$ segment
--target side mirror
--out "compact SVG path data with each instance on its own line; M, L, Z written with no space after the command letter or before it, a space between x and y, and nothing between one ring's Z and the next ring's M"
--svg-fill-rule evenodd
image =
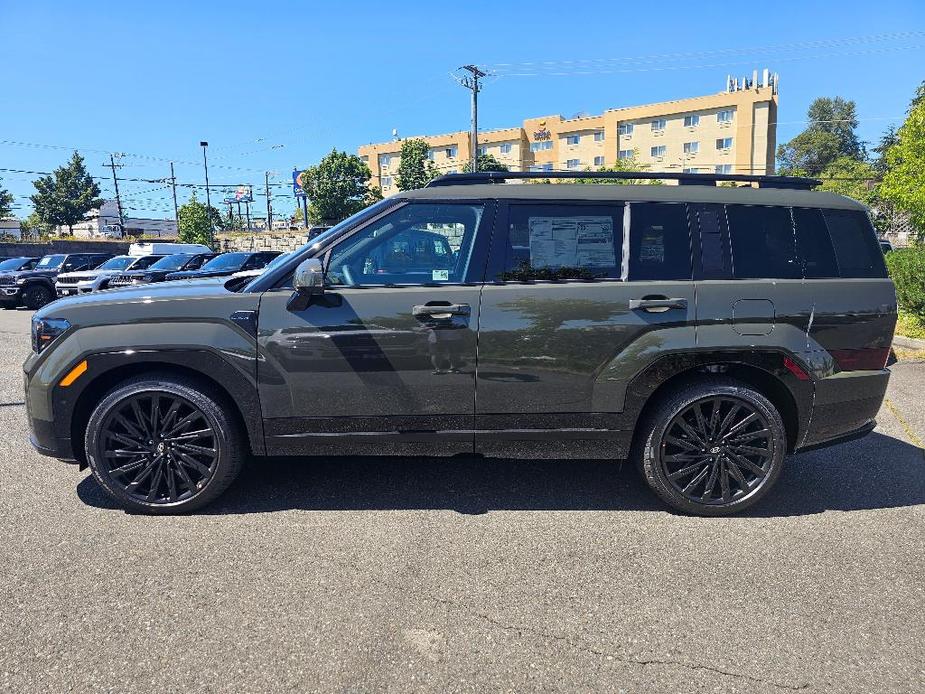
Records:
M287 306L291 310L303 310L309 306L313 298L322 296L324 292L324 270L321 260L313 257L300 263L294 271L293 280L294 293Z

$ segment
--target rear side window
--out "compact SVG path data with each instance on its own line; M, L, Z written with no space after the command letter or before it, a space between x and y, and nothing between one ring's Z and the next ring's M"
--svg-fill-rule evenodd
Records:
M795 227L797 252L803 263L804 277L808 279L838 277L838 268L832 243L821 210L813 208L793 208L792 213Z
M501 281L513 281L612 278L621 278L623 205L548 205L512 204L509 209L509 230Z
M727 205L726 209L731 241L733 264L733 277L742 279L759 278L800 279L802 275L801 265L797 257L793 225L789 208L740 205Z
M691 278L690 235L688 225L686 205L663 203L630 203L630 239L628 273L628 280L679 280Z
M834 249L841 277L859 278L887 276L883 254L871 224L866 214L860 211L838 210L824 210L823 214Z

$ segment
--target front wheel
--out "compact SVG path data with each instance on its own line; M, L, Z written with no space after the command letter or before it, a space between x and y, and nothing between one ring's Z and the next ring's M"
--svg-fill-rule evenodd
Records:
M93 412L88 423L85 443L88 462L94 476L106 492L127 509L155 514L188 512L205 506L224 492L241 471L244 455L243 437L238 425L221 399L197 381L169 375L163 377L141 376L118 385L105 396Z
M780 475L787 446L786 432L780 415L772 403L754 389L732 379L712 379L690 385L669 395L659 403L643 425L642 467L648 484L669 505L683 512L708 516L728 515L750 507L768 492Z
M55 299L55 295L53 291L44 285L37 284L25 288L22 293L22 301L24 306L31 310L36 310L46 305Z

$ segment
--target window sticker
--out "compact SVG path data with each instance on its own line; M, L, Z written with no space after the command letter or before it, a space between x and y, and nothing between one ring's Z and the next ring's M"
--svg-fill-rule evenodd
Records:
M665 257L664 230L664 226L652 226L642 234L640 246L640 255L639 260L643 263L656 263L660 264L664 263Z
M606 268L615 266L615 251L613 243L613 224L611 216L578 216L574 217L529 217L528 222L531 263L532 267L575 267Z
M445 270L432 270L432 281L449 281L449 270L443 269Z

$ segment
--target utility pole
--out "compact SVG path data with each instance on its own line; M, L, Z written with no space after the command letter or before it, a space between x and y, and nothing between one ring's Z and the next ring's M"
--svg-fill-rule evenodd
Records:
M201 141L200 145L203 149L203 155L207 203L207 215L211 218L211 211L210 194L207 161L207 156L206 152L208 145L208 141ZM209 244L211 247L214 243L214 230L210 222L209 231Z
M177 200L176 183L176 179L174 169L174 164L172 161L170 164L171 176L171 182L172 190L173 202L175 213L175 221L177 225L177 231L179 234L179 228L178 207Z
M265 187L266 195L267 217L267 231L272 231L272 209L270 192L269 183L269 172L265 172Z
M110 165L112 172L117 208L119 217L120 231L124 234L124 220L123 211L118 185L118 180L116 174L116 165L114 161L114 155L110 153Z
M460 84L471 91L471 150L470 165L472 173L477 171L478 141L478 93L480 89L479 79L487 76L487 73L481 70L475 64L463 65L460 69L469 72L471 76L466 76L456 79Z

